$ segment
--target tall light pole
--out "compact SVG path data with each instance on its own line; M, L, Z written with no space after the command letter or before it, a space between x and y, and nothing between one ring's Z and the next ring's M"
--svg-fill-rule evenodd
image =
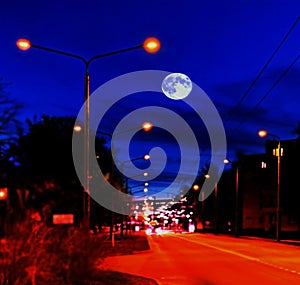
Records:
M263 138L264 137L269 136L274 137L277 141L277 148L275 154L277 157L277 192L276 197L277 195L276 201L277 199L276 214L276 241L280 242L281 222L281 203L280 199L281 193L280 189L281 183L281 159L282 153L281 144L281 140L279 136L274 134L269 133L265 130L260 130L258 133L259 136Z
M235 236L238 237L239 235L239 168L238 163L235 168ZM233 162L226 158L225 160L224 158L224 163L227 164L232 164L233 166Z
M214 219L215 221L214 234L218 234L218 203L218 183L215 183L214 186ZM205 174L204 177L209 180L210 176L209 174ZM204 197L203 195L202 197L202 201L204 201ZM204 193L202 194L204 195Z
M149 53L156 53L160 48L160 43L158 39L152 37L146 39L143 44L138 45L131 47L114 51L93 56L91 58L87 59L79 55L55 49L49 48L44 46L33 44L29 40L25 39L21 39L17 40L16 44L19 49L25 51L31 48L39 49L47 52L54 53L66 56L80 60L84 64L85 68L84 83L84 100L85 104L84 115L84 172L84 179L83 216L83 223L86 227L90 227L90 84L89 65L94 61L100 58L106 57L142 48Z
M139 160L148 160L150 159L150 155L149 154L145 154L145 155L141 157L137 157L130 160L126 160L122 162L121 161L120 167L121 165L122 185L122 191L124 188L124 191L127 195L128 193L128 179L127 177L125 178L123 169L126 164L127 163ZM123 237L123 224L124 216L122 215L121 229L120 236ZM125 218L126 226L126 234L128 231L128 218L127 214Z
M206 216L205 211L205 198L204 200L205 194L203 189L202 192L202 202L201 206L202 204L202 210L201 208L203 220L203 233L205 233L205 228L206 224L205 217ZM210 175L209 174L205 174L204 177L205 179L209 179L210 177Z
M197 226L197 223L199 215L198 207L197 202L198 202L197 200L197 196L199 195L193 195L194 197L193 202L193 206L194 218L195 216L194 220L195 230ZM198 184L194 184L192 188L193 190L198 192L199 190L200 192L200 186ZM202 213L201 214L201 218L203 218ZM202 202L203 204L203 201Z
M218 225L219 221L218 216L218 206L219 208L218 201L218 185L216 182L214 186L215 198L214 204L215 220L215 232L213 233L218 234Z

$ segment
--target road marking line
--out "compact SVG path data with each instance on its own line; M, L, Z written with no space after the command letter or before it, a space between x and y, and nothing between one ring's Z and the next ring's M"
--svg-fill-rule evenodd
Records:
M197 241L192 240L188 240L182 237L176 236L173 237L180 239L197 244L204 246L227 253L238 256L245 259L255 261L265 265L285 271L296 274L300 275L300 272L286 268L284 268L274 264L266 262L258 258L256 258L243 254L239 253L235 251L225 249L205 243Z
M198 244L221 251L222 252L228 253L244 258L250 260L255 260L255 261L259 260L259 259L243 254L230 250L225 249L215 246L206 243L194 241L192 240L188 240L189 241ZM177 238L187 240L185 239L181 237L176 236Z

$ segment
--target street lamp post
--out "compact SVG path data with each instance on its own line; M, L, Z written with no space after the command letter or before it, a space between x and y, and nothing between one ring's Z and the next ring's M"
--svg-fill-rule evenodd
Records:
M93 56L91 58L87 59L81 56L71 53L38 45L32 43L26 39L21 39L17 40L16 44L19 49L25 51L31 48L39 49L48 52L62 55L77 59L84 63L85 68L84 83L84 100L85 104L84 115L84 184L83 213L83 222L86 227L90 227L90 159L90 84L89 65L94 61L101 58L110 56L142 48L149 53L156 53L160 48L160 43L158 39L152 37L146 39L143 44L127 48L114 51Z
M142 159L147 160L151 159L149 154L146 154L142 157L134 158L134 159L127 161L122 162L121 165L121 172L122 178L121 180L122 186L121 186L125 193L128 194L128 179L124 180L123 170L124 164L130 161L134 161ZM110 238L112 242L112 247L114 247L114 218L114 211L112 210L111 213L110 237ZM113 152L114 148L112 140L113 134L107 132L101 131L99 131L95 132L101 136L108 136L111 141L111 152ZM141 125L141 129L142 129L146 132L151 130L153 126L151 122L145 122ZM114 176L114 162L112 157L111 164L111 169L110 180L111 184L113 184ZM126 235L128 231L127 226L127 220L126 223ZM123 236L123 227L121 230L121 236ZM113 209L113 200L112 202L112 209ZM133 129L131 129L126 131L125 132L129 131ZM117 133L117 135L121 134L122 133ZM124 186L125 183L125 188Z
M202 195L201 199L202 197L201 207L202 223L202 232L205 233L205 208L204 193L205 195L204 190L202 190Z
M111 241L112 246L113 248L115 243L114 240L114 211L112 210L111 212L110 227L110 231L109 238ZM111 172L109 176L109 180L112 185L113 185L114 181L114 162L112 157L111 156L110 170ZM99 132L99 134L108 136L111 140L112 136L110 133L99 131L97 131L97 135ZM113 210L113 200L112 198L111 205L111 206ZM110 147L113 148L113 146Z
M198 204L197 198L196 200L197 195L193 195L194 199L193 200L193 211L195 216L194 220L195 230L197 227L197 223L199 215L197 202ZM200 192L200 186L198 184L194 184L192 188L193 190L198 192L199 190ZM201 214L201 219L202 217L202 212ZM203 204L203 201L202 202Z
M124 176L123 172L124 172L123 170L126 163L135 161L140 160L148 160L150 159L150 155L149 154L145 154L145 155L141 157L137 157L130 160L123 161L121 164L121 168L122 182L122 189L124 189L124 192L127 193L128 193L128 178ZM121 230L120 235L122 239L123 236L123 221L124 217L122 214ZM126 214L125 220L126 224L126 229L125 227L126 233L127 235L128 231L128 217Z
M205 228L206 224L205 217L205 201L204 197L205 197L204 189L202 189L201 200L201 213L202 229L202 233L205 233ZM200 190L200 186L198 184L194 184L196 185L193 185L193 190L197 191ZM210 177L210 175L209 174L205 174L203 177L206 179L209 179ZM216 211L215 213L215 218L216 216ZM215 189L216 191L216 186ZM216 207L216 204L215 205Z
M280 199L281 178L281 155L282 157L281 148L281 141L280 137L274 134L269 133L265 130L260 130L258 133L259 136L263 138L264 137L269 136L274 137L277 141L277 147L275 155L277 156L277 189L276 198L277 202L276 209L276 241L280 242L281 222L281 203Z
M235 236L238 237L239 235L239 167L240 166L236 165L235 170ZM228 159L224 159L224 163L227 164L233 164L233 162Z
M214 234L218 235L218 213L219 215L218 206L219 208L218 201L218 183L215 183L214 186L214 219L215 225L214 230ZM210 175L208 174L206 174L204 175L205 179L209 179L210 177ZM204 196L203 195L202 197L202 201L204 200ZM202 194L204 195L204 193Z
M215 230L214 232L217 236L218 232L218 225L219 221L218 216L218 185L219 184L215 183L214 188L215 195L214 206L215 223Z
M219 184L215 183L214 188L214 222L215 220L214 234L217 235L218 233L218 225L219 221L218 216L219 213L218 209L219 205L218 204L218 185ZM208 178L209 180L210 176L209 174L205 174L204 176L207 180Z

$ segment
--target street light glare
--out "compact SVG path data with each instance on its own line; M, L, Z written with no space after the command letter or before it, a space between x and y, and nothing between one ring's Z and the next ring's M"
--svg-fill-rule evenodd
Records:
M268 133L267 132L266 130L260 130L258 133L258 134L261 138L266 137Z
M25 39L18 39L16 43L17 47L21 50L25 51L29 49L31 46L31 44L29 40Z
M160 42L155 38L149 38L144 41L143 45L134 46L128 48L97 55L91 57L87 59L79 55L43 46L32 44L28 39L21 38L16 41L16 44L19 49L25 51L32 47L38 49L51 53L59 54L80 60L85 65L84 86L84 102L85 100L84 109L85 116L84 121L84 127L85 133L83 137L84 144L83 161L83 173L82 178L83 180L82 185L84 185L83 206L83 222L86 226L90 226L90 215L91 211L90 200L90 180L92 177L90 174L90 128L90 80L89 67L91 63L96 60L101 58L134 50L138 48L143 48L150 53L154 53L158 51L160 47ZM143 124L143 129L148 132L152 127L151 123L148 122ZM74 132L79 132L82 130L78 127L74 127ZM82 169L77 166L76 171L82 171ZM0 198L5 195L0 193ZM148 175L148 173L144 173L144 177Z
M150 37L145 40L143 44L143 48L144 48L146 52L151 53L155 53L159 51L160 47L160 41L156 38L154 37Z
M144 154L144 158L145 160L149 160L150 159L150 155L149 154L146 154L145 156Z
M142 125L143 130L146 131L146 132L151 130L153 126L152 123L148 122L144 122Z
M226 158L222 161L226 164L229 164L231 162Z
M80 132L82 129L83 128L79 125L75 125L73 129L75 132Z
M199 190L199 185L195 184L193 187L193 188L195 191Z
M7 197L8 193L8 189L6 188L0 188L0 200L5 200Z

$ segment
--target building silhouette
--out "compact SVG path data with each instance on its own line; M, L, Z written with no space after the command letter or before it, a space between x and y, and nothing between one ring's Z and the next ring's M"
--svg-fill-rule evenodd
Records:
M234 177L235 167L238 166L239 170L239 175L238 186L239 190L238 229L241 234L257 235L268 237L275 237L276 224L277 190L277 163L276 150L278 142L274 140L267 140L265 146L265 153L240 156L234 167L230 170L224 172L219 183L218 192L218 203L219 227L220 231L225 231L227 222L235 223L234 212L235 198L234 194L235 182ZM282 238L300 238L300 208L299 204L300 200L300 140L297 139L281 141L282 154L281 159L281 180L280 184L281 218L281 232Z

